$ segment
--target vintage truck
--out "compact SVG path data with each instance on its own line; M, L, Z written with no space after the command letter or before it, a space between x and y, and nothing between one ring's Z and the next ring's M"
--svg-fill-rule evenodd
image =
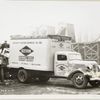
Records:
M64 39L59 36L52 36L55 38L53 38L50 36L47 37L31 38L20 37L22 38L16 38L18 37L11 38L10 47L9 63L6 68L10 70L8 72L11 74L9 75L16 76L17 76L18 80L23 83L27 82L33 78L39 81L43 82L47 82L49 79L50 78L64 78L72 81L74 87L79 88L86 88L88 83L89 83L94 87L96 87L100 85L100 70L98 64L94 61L83 61L80 53L71 50L71 44L70 40L67 39L69 38ZM2 64L2 59L0 59L0 63Z

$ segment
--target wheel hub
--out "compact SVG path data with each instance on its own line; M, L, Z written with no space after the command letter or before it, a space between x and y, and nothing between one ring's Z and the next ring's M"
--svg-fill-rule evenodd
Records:
M76 79L76 83L78 84L82 84L83 82L83 77L81 76L77 76Z
M20 75L20 80L23 81L25 80L25 76L23 72L21 72Z

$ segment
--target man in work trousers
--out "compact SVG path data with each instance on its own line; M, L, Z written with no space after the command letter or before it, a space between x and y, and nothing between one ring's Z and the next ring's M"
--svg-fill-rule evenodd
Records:
M3 65L0 65L0 75L1 77L0 78L2 83L4 83L4 70Z
M2 61L0 64L0 79L3 84L4 82L4 67L5 67ZM3 59L3 55L0 55L0 59Z

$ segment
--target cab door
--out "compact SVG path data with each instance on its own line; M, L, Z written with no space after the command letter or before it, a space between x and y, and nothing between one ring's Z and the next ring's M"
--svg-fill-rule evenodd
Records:
M54 71L55 76L67 77L69 75L67 75L69 70L68 63L68 59L66 54L60 53L59 54L55 54L55 58Z

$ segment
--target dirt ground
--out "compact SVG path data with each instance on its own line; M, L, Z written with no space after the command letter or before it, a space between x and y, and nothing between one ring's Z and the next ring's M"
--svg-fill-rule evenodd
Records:
M42 84L38 82L31 82L27 84L20 83L16 80L6 80L6 84L1 84L0 82L0 95L37 95L50 94L54 95L55 94L69 94L67 95L72 94L94 94L99 95L100 93L100 87L96 88L94 88L89 85L88 85L87 89L78 89L74 88L71 82L67 80L63 79L51 79L46 83L42 83Z

